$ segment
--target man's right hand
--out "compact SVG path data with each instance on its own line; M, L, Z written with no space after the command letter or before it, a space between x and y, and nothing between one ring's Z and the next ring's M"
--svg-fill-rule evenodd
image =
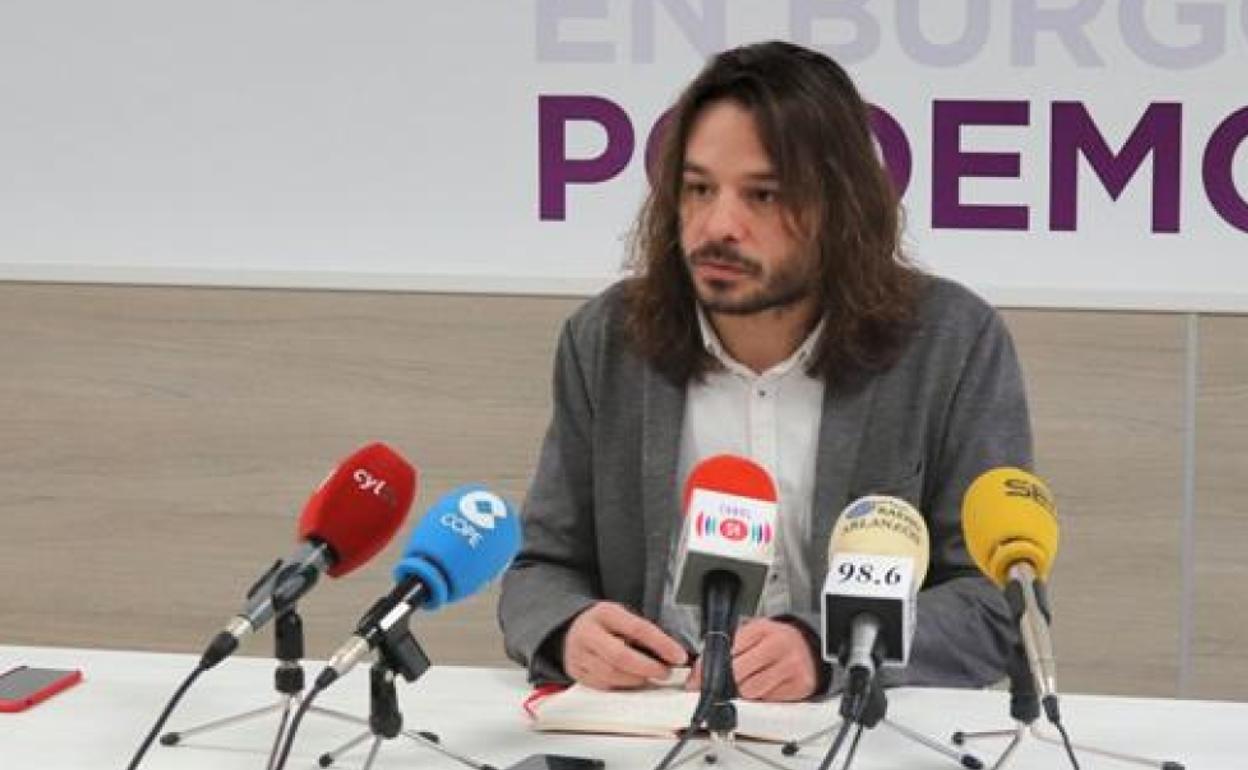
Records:
M600 601L582 612L574 619L565 637L563 649L563 667L566 673L576 681L597 689L625 689L641 687L653 681L666 679L670 674L671 667L686 664L688 657L686 650L654 624L617 603Z

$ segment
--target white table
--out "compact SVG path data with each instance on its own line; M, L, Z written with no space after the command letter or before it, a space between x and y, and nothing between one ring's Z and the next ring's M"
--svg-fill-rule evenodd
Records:
M191 670L196 659L190 655L0 646L0 671L19 664L84 670L85 682L22 714L0 714L0 767L4 770L122 770L177 684ZM406 726L438 732L446 746L503 769L531 753L578 754L606 759L608 768L647 769L656 764L671 743L652 739L541 734L530 730L520 704L528 691L520 670L436 666L414 685L398 685ZM1075 741L1184 762L1189 770L1236 770L1248 767L1248 703L1079 696L1063 696L1063 717ZM891 693L889 717L931 736L945 738L954 730L1008 726L1005 693L905 688ZM238 657L203 675L170 720L168 728L181 728L276 701L270 659ZM195 737L179 747L154 746L141 767L153 769L263 769L276 725L276 716ZM853 767L868 770L890 768L949 770L955 764L880 727L866 734ZM352 726L311 714L304 722L288 768L316 768L316 758L359 732ZM462 770L462 766L402 739L386 743L374 767ZM367 666L361 666L317 700L319 705L367 716ZM1069 767L1058 747L1028 741L1008 766L1020 770L1051 770ZM753 745L792 768L815 769L823 753L817 746L794 758L780 758L777 746ZM1081 754L1083 769L1139 767ZM361 748L333 766L349 770L361 767L366 753ZM978 755L991 761L1003 743L982 743ZM757 768L753 762L725 757L722 768ZM320 663L307 665L309 682L320 668Z

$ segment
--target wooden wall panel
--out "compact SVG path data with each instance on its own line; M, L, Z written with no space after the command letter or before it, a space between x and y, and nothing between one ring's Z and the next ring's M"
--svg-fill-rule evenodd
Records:
M0 501L0 632L4 641L193 651L236 609L250 579L292 548L295 518L307 497L335 462L370 439L390 442L423 470L417 513L455 485L481 479L518 504L548 416L549 365L559 323L578 302L563 299L491 300L466 296L62 286L0 285L0 404L0 485L8 492ZM397 559L398 543L348 581L327 581L304 606L311 653L323 655L344 636L364 606L389 585L388 567ZM422 620L431 653L444 662L502 662L491 600L477 600Z
M1196 443L1196 519L1194 548L1195 582L1194 622L1191 694L1201 697L1248 700L1248 570L1248 317L1205 317L1199 325L1200 356Z
M6 642L193 651L236 609L251 578L293 546L294 519L307 496L334 462L369 439L390 441L423 469L418 513L455 484L482 479L517 503L522 496L548 415L550 360L559 325L578 299L0 284L0 505L0 639ZM1052 483L1062 509L1063 539L1053 585L1060 683L1070 691L1174 695L1178 676L1179 567L1183 468L1184 318L1175 315L1007 311L1020 350L1031 396L1040 472ZM1243 317L1203 323L1196 629L1193 695L1243 698L1248 664L1238 586L1245 584L1239 547L1248 543L1237 501L1245 498L1245 324ZM324 655L343 638L362 609L388 585L399 542L347 581L326 581L304 607L310 655ZM418 620L421 638L439 663L503 663L494 617L494 593ZM248 645L250 653L265 654L268 635Z
M1180 592L1178 561L1182 502L1182 411L1184 348L1184 323L1180 316L1037 311L1007 313L1027 378L1037 450L1037 470L1050 484L1059 504L1061 542L1052 577L1054 635L1060 686L1070 691L1173 696L1177 689Z

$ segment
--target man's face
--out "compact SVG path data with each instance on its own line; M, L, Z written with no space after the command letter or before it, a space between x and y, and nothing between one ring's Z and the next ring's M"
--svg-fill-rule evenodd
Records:
M817 273L813 251L802 244L784 201L772 163L759 138L752 114L731 100L710 103L694 121L685 149L680 201L680 237L682 250L699 300L710 312L744 315L793 306L812 295Z

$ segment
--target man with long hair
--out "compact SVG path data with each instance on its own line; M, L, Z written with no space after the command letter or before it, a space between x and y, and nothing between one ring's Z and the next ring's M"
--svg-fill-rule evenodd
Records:
M845 71L825 55L774 41L726 51L714 57L680 97L667 124L651 190L637 220L629 277L584 305L565 323L556 352L553 415L524 508L524 546L505 578L499 612L508 652L539 682L576 680L603 689L639 687L687 661L698 637L696 616L673 601L680 487L697 461L724 451L750 457L771 471L779 488L777 556L762 599L762 616L742 623L733 646L733 675L742 698L799 701L826 690L832 671L820 661L817 619L829 538L837 512L858 496L875 493L903 497L925 514L931 538L931 567L920 597L911 659L902 682L979 687L1001 678L1014 634L1005 601L972 564L960 535L960 499L970 480L993 466L1031 464L1031 439L1022 380L1009 334L995 311L963 287L917 270L900 251L900 202L872 143L867 108Z

